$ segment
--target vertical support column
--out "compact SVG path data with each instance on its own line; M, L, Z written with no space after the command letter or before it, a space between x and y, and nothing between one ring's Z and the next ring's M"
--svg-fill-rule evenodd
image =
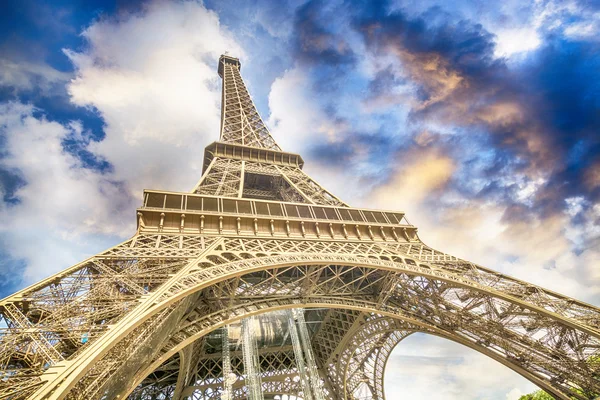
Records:
M313 400L310 378L309 378L304 361L302 346L299 336L295 318L292 310L287 310L288 322L290 334L292 341L293 348L303 393L303 400Z
M293 309L292 312L298 328L300 339L306 360L309 381L313 397L314 400L325 400L325 398L320 380L316 363L312 350L311 342L310 338L304 317L304 309Z
M259 357L258 356L255 329L256 320L253 316L242 320L242 348L245 374L246 378L247 396L248 400L264 400L261 383Z
M223 392L221 398L223 400L231 400L233 397L232 385L235 380L234 376L232 376L232 372L230 352L229 333L229 326L225 326L223 329L222 344L222 361L223 383Z
M243 196L243 192L245 177L245 161L242 161L241 163L240 180L239 185L238 196L236 197L242 198Z
M172 398L174 400L179 400L183 399L182 393L185 387L189 383L191 371L190 371L193 352L194 344L188 345L183 349L179 352L179 371L174 392Z

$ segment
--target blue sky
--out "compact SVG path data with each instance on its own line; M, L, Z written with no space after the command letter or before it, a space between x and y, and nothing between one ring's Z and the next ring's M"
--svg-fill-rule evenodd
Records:
M216 73L217 56L226 51L241 58L243 75L257 105L277 141L286 150L303 154L312 177L355 206L403 210L419 230L421 238L433 247L597 305L600 299L600 6L595 1L451 1L391 1L387 2L239 1L209 1L203 2L7 1L0 11L0 204L0 298L132 236L143 188L189 191L200 176L204 146L218 138L221 82ZM513 399L534 388L523 379L477 354L435 338L415 335L398 347L390 364L388 392L414 398L476 399ZM437 378L446 383L432 396L426 383ZM476 380L467 372L475 367L490 372ZM420 376L412 376L418 364Z

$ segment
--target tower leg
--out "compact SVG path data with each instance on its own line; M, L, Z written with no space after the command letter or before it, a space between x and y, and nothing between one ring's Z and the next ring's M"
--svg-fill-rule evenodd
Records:
M306 357L308 374L311 389L315 400L324 400L323 392L314 355L312 351L310 336L306 327L306 323L304 317L304 310L300 309L293 309L292 312L296 320L300 336L300 340Z
M191 371L191 362L193 349L193 345L189 345L179 352L179 371L175 388L172 399L175 400L183 400L182 392L188 382Z
M255 326L257 322L253 316L242 320L242 347L244 366L246 378L247 395L249 400L264 400L261 384L260 370L260 366L257 348Z
M289 329L293 347L295 357L300 379L304 400L313 400L313 396L310 379L306 370L302 346L299 336L295 318L292 309L287 311Z
M222 363L223 383L223 387L222 400L231 400L233 396L233 382L236 379L232 377L232 371L230 354L229 331L229 327L225 326L223 329L222 346Z

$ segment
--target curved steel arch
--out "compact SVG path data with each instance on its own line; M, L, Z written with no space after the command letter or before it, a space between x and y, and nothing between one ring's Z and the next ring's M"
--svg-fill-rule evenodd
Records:
M385 374L387 363L392 352L396 346L399 342L407 336L402 336L390 335L387 341L382 345L380 350L375 361L375 376L374 381L380 386L376 386L377 393L380 397L380 398L385 400L385 389L384 391L385 383Z
M529 324L537 324L539 330L560 329L566 335L577 340L577 348L573 350L573 357L597 354L598 335L595 327L584 324L586 320L577 314L571 318L514 296L434 265L415 262L406 257L393 261L347 254L283 254L271 256L255 256L230 261L226 258L237 257L235 252L223 249L222 242L218 240L206 249L205 254L183 267L158 289L141 299L141 303L104 334L87 346L63 369L71 374L60 373L42 389L49 393L48 398L64 398L77 382L89 389L100 389L103 384L90 385L88 379L82 379L89 369L106 369L98 376L103 377L116 365L105 362L105 355L126 336L137 331L147 336L149 326L168 317L175 321L182 320L189 308L199 301L198 292L208 289L226 294L228 285L244 276L271 271L271 275L258 280L263 285L279 282L293 271L295 278L312 279L311 284L302 286L296 304L325 306L339 303L338 299L326 296L327 289L337 289L336 295L351 296L370 290L371 301L360 303L353 297L354 306L346 304L347 307L401 318L412 323L455 335L462 325L481 330L480 337L465 335L470 340L480 340L479 348L499 346L490 337L492 329L507 332L505 339L513 344L506 356L512 358L509 367L528 362L527 369L517 366L518 372L555 394L568 393L569 383L562 382L560 369L555 371L557 381L549 383L540 378L533 379L530 370L546 371L554 365L544 354L534 354L537 358L523 352L529 346L541 346L526 334ZM569 368L578 367L589 375L594 374L582 359L570 363ZM518 320L519 326L512 326L514 333L507 330L506 318ZM549 354L565 349L565 344L553 349L548 342L545 351ZM444 292L456 295L453 302L443 298ZM211 320L210 326L216 327L223 324ZM403 302L410 307L393 307ZM330 280L324 283L318 280L320 276ZM528 340L517 347L519 339ZM573 382L584 388L587 383ZM570 354L561 354L567 361ZM312 303L303 299L316 298ZM334 282L339 286L331 286L327 282ZM438 303L426 305L434 299ZM424 326L424 317L430 318ZM178 335L173 332L171 340ZM261 298L256 292L253 296ZM427 306L427 310L418 307Z
M298 268L308 270L309 266L321 265L321 270L314 270L312 274L320 274L324 270L334 268L339 270L338 275L334 277L340 282L342 277L351 277L354 270L362 281L379 290L379 286L372 286L378 282L388 282L396 277L389 274L405 274L408 283L414 283L413 288L425 283L425 281L416 282L414 279L422 280L425 275L429 278L428 284L435 282L445 282L444 291L454 291L467 297L467 303L472 306L472 300L477 298L477 294L482 294L482 289L479 285L468 286L466 279L447 279L443 280L439 277L447 278L447 274L438 274L427 268L423 268L428 274L416 275L421 267L395 268L392 262L369 259L356 260L349 265L342 267L323 264L323 260L329 261L348 262L348 258L337 255L302 255L301 257L291 256L261 257L254 259L214 265L214 268L218 268L224 271L230 271L229 274L220 275L211 273L212 281L205 282L201 285L195 285L184 292L179 286L181 297L187 296L204 288L210 288L220 293L225 293L232 280L238 279L242 276L262 271L274 271L271 276L280 278L285 277L285 273L294 270L305 277L310 277L306 273L297 271ZM433 315L433 319L424 324L422 316L408 314L407 309L395 308L389 305L395 300L393 296L388 299L387 304L378 305L376 301L357 300L355 288L347 285L341 284L342 291L335 294L350 295L355 296L350 300L346 299L341 303L350 308L402 318L413 323L439 332L444 335L450 334L463 344L470 343L464 338L473 339L467 336L461 337L457 336L456 331L462 324L479 322L484 324L477 329L489 329L494 320L487 321L481 316L465 314L473 320L463 318L459 319L451 318L447 320L439 319L445 314ZM516 354L511 358L505 358L503 363L516 370L527 378L557 395L561 393L568 393L568 388L562 387L556 382L550 383L540 378L534 379L530 373L516 363L535 362L535 358L526 359L527 354ZM593 337L584 332L583 334L577 332L567 324L560 324L561 320L552 313L534 313L527 316L531 318L535 318L539 321L545 320L548 325L560 325L560 329L567 330L572 329L572 335L584 335L580 341L580 345L585 345L587 350L598 345L597 336ZM335 304L340 304L340 299L336 297L329 297L322 294L313 295L304 292L292 305L325 306ZM493 348L495 344L492 337L488 335L480 339L480 343L476 349L489 355L494 353L490 351L484 352L484 348ZM262 306L279 307L278 299L272 298L263 304L256 302L246 305L240 310L248 314L247 308ZM204 321L205 325L214 328L224 324L225 317L218 313L210 322ZM513 331L512 338L508 335L502 339L511 341L516 344L520 338ZM548 367L549 359L536 359L542 368ZM413 300L426 301L432 297L422 297L418 293L413 295ZM273 285L268 279L258 279L258 285ZM406 300L406 290L408 286L404 286L402 291L396 295ZM170 296L165 296L168 302L164 307L173 302L178 301ZM526 314L526 309L520 307L518 311L521 317ZM312 296L318 301L309 302L301 300ZM319 289L319 282L315 281L311 290ZM140 325L146 317L150 319L149 315L144 317L137 317ZM495 328L503 332L506 328L498 324ZM452 316L451 309L445 309L446 316ZM183 325L188 330L195 326L194 324ZM133 331L134 326L129 325L123 327ZM155 313L164 309L156 305ZM532 345L532 342L523 344L525 348ZM173 333L170 339L177 338L177 333ZM240 267L247 262L248 269ZM412 272L414 278L409 278L408 272ZM523 301L513 300L520 305ZM314 260L307 265L307 259ZM382 275L381 271L385 271L388 275ZM371 282L364 277L372 277ZM468 289L472 290L472 293L464 292ZM587 344L581 340L588 338ZM534 311L538 307L530 306ZM262 311L257 308L254 313ZM208 270L198 270L208 273ZM530 370L535 366L530 364ZM453 282L454 286L447 284ZM507 357L513 355L508 353ZM597 350L593 350L595 355ZM500 358L496 355L495 359ZM445 303L446 306L451 303Z
M422 264L412 265L377 259L336 254L291 254L240 260L222 264L214 262L209 266L199 267L200 263L211 258L211 253L191 263L176 274L166 286L144 302L149 305L143 312L131 313L118 323L113 330L108 332L86 350L88 354L83 355L73 362L70 367L79 367L79 376L71 375L70 381L55 381L61 385L54 391L54 395L62 391L64 395L92 365L103 365L95 362L125 335L154 315L159 315L178 301L185 298L189 300L191 294L234 278L269 269L283 270L308 265L329 267L327 263L341 263L345 265L335 277L340 283L340 275L349 276L355 271L360 275L362 281L371 276L370 286L379 291L384 283L398 280L398 285L405 281L413 284L413 289L420 287L411 276L431 282L443 282L447 287L446 291L452 289L459 295L461 290L471 290L475 293L466 294L469 301L477 300L477 294L495 295L499 298L522 307L517 310L522 314L528 309L532 312L526 318L539 320L544 318L548 326L559 325L562 330L570 330L572 334L578 337L584 335L581 340L592 338L590 346L595 346L599 335L589 335L589 331L596 331L591 327L586 327L579 332L572 327L580 327L581 322L566 319L554 312L543 309L535 305L529 305L522 300L503 293L499 293L493 288L488 289L477 283L443 270L435 266ZM385 303L371 308L371 312L384 313L396 294L401 299L406 293L398 293L389 297ZM422 322L409 315L407 310L398 309L399 315L405 319L417 323ZM214 260L225 252L216 250L216 245L212 255ZM437 323L457 324L457 321L441 321ZM319 286L312 286L308 290L319 291ZM355 288L347 285L343 288L351 291ZM186 282L188 286L183 286L182 282ZM106 346L107 340L112 346ZM450 315L450 309L445 311Z
M497 354L482 346L456 337L450 336L438 331L432 329L428 330L420 326L412 326L408 325L403 328L405 330L425 332L431 334L465 345L499 362L513 370L554 395L558 398L569 399L570 393L565 394L560 392L556 392L556 388L549 385L538 377L530 374L522 368L514 364L508 363ZM255 310L246 314L238 314L234 318L222 321L220 325L226 325L233 322L250 315L286 308L291 308L299 306L319 307L336 305L333 302L323 303L300 304L296 302L291 302L288 304L279 304L267 303L268 308L261 309L261 311ZM195 340L214 329L218 329L219 326L215 326L204 332L199 332L195 335L186 339L175 348L164 354L152 364L145 369L137 378L136 385L146 375L179 350ZM389 337L391 343L386 346L382 346L384 352L378 355L378 360L382 360L386 363L390 353L404 336L400 337L391 335ZM373 379L375 382L380 381L383 385L383 367L381 373L376 375ZM376 398L385 399L382 385L380 394L376 391ZM400 329L402 325L389 328L389 333L393 333ZM381 319L394 319L393 315L386 312L387 316ZM372 312L375 310L365 307L360 309L364 311ZM349 393L345 393L340 397L334 398L348 398ZM359 336L365 332L358 331L354 333ZM344 302L342 301L337 305L344 308ZM355 302L348 307L353 308L357 307ZM237 311L245 311L244 307ZM344 380L348 376L344 374L343 376Z

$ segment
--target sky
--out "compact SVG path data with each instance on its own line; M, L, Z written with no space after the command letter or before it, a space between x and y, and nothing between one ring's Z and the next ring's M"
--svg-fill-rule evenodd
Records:
M218 139L221 83L216 71L218 56L225 52L241 59L243 76L261 115L284 150L302 154L309 175L353 206L405 211L410 222L418 227L421 239L432 247L596 305L600 302L600 2L583 0L429 1L229 1L56 1L7 0L0 9L0 298L131 237L135 230L135 208L141 205L143 188L189 192L200 177L204 146ZM441 339L415 333L396 347L388 365L386 388L388 398L514 400L536 388L520 376L477 353Z

